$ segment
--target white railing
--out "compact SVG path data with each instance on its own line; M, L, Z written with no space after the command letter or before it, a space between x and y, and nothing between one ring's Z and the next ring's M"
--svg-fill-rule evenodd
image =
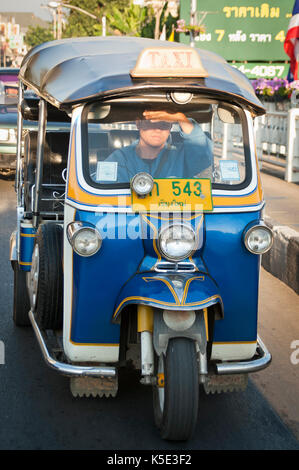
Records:
M262 162L269 163L284 169L284 179L289 182L299 182L299 108L298 107L282 112L269 112L265 115L255 119L255 128L257 155L262 167Z

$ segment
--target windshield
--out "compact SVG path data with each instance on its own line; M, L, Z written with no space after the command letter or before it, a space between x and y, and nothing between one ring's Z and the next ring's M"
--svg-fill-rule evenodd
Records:
M249 158L244 149L248 148L244 141L245 119L241 110L234 106L202 101L196 104L172 107L162 104L149 105L137 103L92 104L87 106L83 114L83 130L84 175L90 185L97 187L127 187L134 175L140 172L147 172L154 178L209 178L215 187L229 186L229 189L237 189L244 184L250 170Z

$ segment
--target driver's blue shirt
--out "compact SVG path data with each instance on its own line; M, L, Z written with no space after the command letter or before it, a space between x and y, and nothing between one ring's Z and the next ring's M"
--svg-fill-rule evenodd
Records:
M194 127L190 134L179 131L183 141L178 144L174 145L167 143L155 159L143 159L136 153L137 141L130 145L114 151L105 161L108 162L117 162L117 182L129 182L138 172L146 172L150 174L155 178L177 177L178 178L191 178L197 176L200 172L212 165L212 143L210 138L203 132L201 128L196 122L192 120Z

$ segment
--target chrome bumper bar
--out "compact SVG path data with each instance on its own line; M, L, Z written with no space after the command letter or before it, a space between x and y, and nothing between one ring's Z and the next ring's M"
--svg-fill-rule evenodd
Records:
M88 366L75 365L57 361L56 359L51 356L48 350L46 342L47 342L45 334L39 327L32 312L33 311L29 311L29 317L44 359L48 366L63 375L70 377L94 377L92 378L116 377L117 373L116 368L112 367L94 366Z
M272 357L270 353L260 338L258 336L257 341L257 348L256 355L253 359L248 361L232 362L225 362L216 364L216 372L218 375L235 374L244 374L256 372L265 368L271 363Z

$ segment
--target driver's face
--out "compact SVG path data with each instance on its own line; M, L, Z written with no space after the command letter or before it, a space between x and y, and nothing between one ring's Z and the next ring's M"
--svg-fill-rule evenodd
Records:
M148 130L140 129L140 140L144 143L150 146L155 147L162 147L165 143L167 140L170 133L169 129L164 130L157 128L154 128L150 129L146 129Z

